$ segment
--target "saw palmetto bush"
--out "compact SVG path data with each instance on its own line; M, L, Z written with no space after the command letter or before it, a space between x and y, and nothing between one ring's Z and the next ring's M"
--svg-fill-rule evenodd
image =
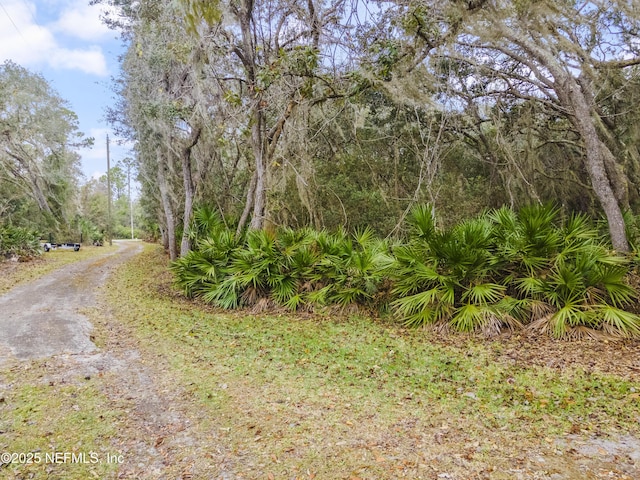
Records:
M319 252L318 260L313 269L311 277L317 287L308 296L312 303L322 305L337 305L344 308L354 306L369 308L383 308L386 300L387 276L386 270L393 262L387 242L377 238L371 229L366 228L349 235L343 230L332 232L320 231L315 236L315 246Z
M421 207L415 210L410 220L411 236L409 243L395 250L396 260L394 294L398 297L391 306L407 325L441 324L465 331L479 330L494 333L505 327L528 325L557 337L588 335L598 331L625 337L640 334L640 318L624 309L635 301L636 293L625 280L630 267L628 260L607 248L598 231L584 216L576 215L563 222L557 209L548 205L527 207L517 213L507 208L498 209L459 224L447 231L438 231L434 225L433 215L429 208Z
M222 283L231 273L230 264L241 248L243 243L230 229L226 227L220 216L207 209L201 208L195 210L193 227L190 232L194 248L188 254L174 262L171 266L175 279L175 284L188 296L216 296Z
M527 303L530 326L550 333L556 337L593 335L597 331L624 337L640 334L640 318L624 309L636 301L636 293L629 285L626 278L630 268L629 259L612 251L601 236L598 228L583 215L573 215L561 222L559 210L550 206L532 206L521 210L518 215L504 208L489 214L495 222L498 241L506 269L505 283L515 295Z
M39 241L39 237L37 233L26 228L9 226L4 227L0 227L0 255L4 257L10 256L27 257L31 257L40 254L42 250Z
M239 238L215 215L197 210L192 231L194 249L172 265L176 285L190 296L196 296L223 308L258 305L264 306L278 305L291 310L308 307L337 305L341 307L362 306L370 308L380 303L380 288L386 278L383 271L391 262L386 242L375 238L371 230L366 229L351 235L343 231L331 232L307 229L249 230Z
M318 256L312 245L313 239L310 231L306 230L295 231L290 229L283 229L275 232L260 230L250 230L246 233L244 244L231 263L229 277L225 280L228 289L235 288L240 292L240 300L243 305L253 305L259 302L271 302L294 310L305 303L304 288L308 283L311 271Z
M393 269L394 285L393 293L397 298L392 304L393 309L407 325L416 326L427 324L448 325L458 330L469 331L479 330L494 331L504 324L515 325L519 323L523 315L518 301L506 295L507 288L500 282L502 278L501 261L495 243L494 224L487 215L459 223L450 230L440 231L435 228L434 214L429 207L417 207L410 217L410 239L408 243L395 249L396 264Z
M186 293L226 309L242 306L279 306L292 310L330 306L380 311L390 306L396 316L409 326L436 325L463 331L480 331L490 334L526 326L559 337L593 335L597 332L626 337L640 335L640 318L627 308L637 300L636 292L628 285L629 260L610 250L598 232L585 216L575 215L564 220L555 207L545 205L527 207L518 212L505 208L494 210L444 230L436 228L433 211L429 206L416 207L409 218L410 234L406 242L391 246L366 228L351 234L343 230L332 232L307 229L250 230L239 237L212 211L197 210L191 232L195 249L172 265L177 285Z

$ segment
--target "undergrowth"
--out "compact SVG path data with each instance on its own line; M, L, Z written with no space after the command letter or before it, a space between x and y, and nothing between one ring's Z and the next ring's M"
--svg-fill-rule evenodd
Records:
M0 257L18 256L19 257L31 257L39 255L42 251L39 240L39 235L34 231L20 227L6 226L0 228Z
M584 216L576 215L564 220L556 207L535 205L516 212L506 207L488 212L447 229L437 228L430 206L419 206L410 214L406 239L392 242L376 238L368 228L350 234L344 231L329 232L309 229L250 230L238 237L213 210L202 208L197 210L191 232L194 250L171 265L176 283L184 293L226 309L251 306L260 311L276 306L292 311L333 308L376 314L389 312L407 326L433 325L460 331L497 334L506 329L532 328L559 338L594 336L635 337L640 336L640 318L628 308L637 301L637 294L627 281L631 265L630 259L611 250L595 226Z
M507 344L502 340L492 342L473 340L448 344L427 331L409 329L393 324L382 324L361 316L335 317L331 315L310 317L268 314L257 317L243 312L224 312L166 295L165 257L148 251L118 272L108 292L116 317L133 329L141 346L168 360L189 394L199 401L192 406L207 418L212 418L232 451L242 452L245 467L275 472L275 476L308 470L322 478L343 478L345 472L358 472L364 463L370 478L388 478L397 462L365 461L366 454L380 445L402 458L418 444L427 443L430 453L441 447L433 443L433 430L446 433L441 446L449 451L488 437L502 446L500 453L492 453L490 463L498 466L506 457L509 444L519 449L554 436L571 433L601 434L639 431L635 403L640 383L587 370L577 365L562 370L516 362L501 353ZM564 344L555 342L548 353L551 359L562 355L552 350ZM522 349L522 345L511 342L510 348ZM256 470L248 472L249 478L257 478Z

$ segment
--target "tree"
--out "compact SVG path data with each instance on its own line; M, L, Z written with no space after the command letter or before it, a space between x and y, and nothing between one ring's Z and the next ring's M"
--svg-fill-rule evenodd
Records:
M74 213L77 182L79 175L79 156L74 152L75 148L92 144L92 139L85 139L78 130L77 117L68 107L67 103L54 91L42 76L35 74L8 60L0 68L0 166L0 182L8 186L1 189L14 198L4 197L10 203L20 201L18 196L25 195L33 200L42 214L41 227L49 226L59 228L69 224Z
M121 27L129 47L122 59L122 76L118 81L119 104L109 113L113 124L134 143L147 218L155 217L172 260L189 252L194 205L214 205L240 236L246 229L269 229L274 225L354 226L371 225L380 232L398 234L403 228L397 217L404 217L413 203L429 201L454 222L488 207L560 201L566 211L605 212L614 248L627 251L622 210L640 205L640 197L628 187L640 176L640 156L633 146L639 135L633 102L640 94L633 72L637 62L636 13L631 2L573 2L484 0L473 2L423 0L354 4L339 0L183 0L179 2L106 0L122 9L123 21L110 20Z
M639 21L636 2L610 1L585 1L575 2L482 0L477 2L422 2L400 5L405 29L419 41L408 48L420 59L426 59L432 72L447 75L449 80L447 93L472 90L474 101L485 107L497 99L510 97L522 100L542 102L569 120L583 147L583 162L593 190L608 221L610 235L614 248L625 253L629 249L622 212L628 205L627 184L623 169L606 142L605 121L597 93L598 86L612 70L625 69L640 63L637 41ZM466 74L462 79L459 73L462 69Z
M220 86L225 102L234 105L241 105L245 108L244 125L251 148L253 163L253 175L247 190L245 206L238 225L238 234L251 216L250 228L259 229L264 227L268 218L267 193L270 189L269 173L288 122L302 103L319 103L322 99L314 98L318 86L330 92L319 95L324 100L335 93L332 79L338 71L328 60L332 58L331 49L337 46L329 32L339 30L339 19L345 5L343 0L326 4L312 0L288 0L284 1L262 0L244 0L237 2L203 2L196 0L183 0L191 28L205 44L203 50L211 67L209 71L210 81ZM224 55L229 51L235 59L232 63Z

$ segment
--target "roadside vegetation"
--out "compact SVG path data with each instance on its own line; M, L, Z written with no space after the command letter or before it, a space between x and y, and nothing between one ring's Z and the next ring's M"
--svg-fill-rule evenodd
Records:
M196 209L191 235L193 250L171 265L178 285L187 296L194 296L221 308L253 307L256 312L278 307L292 312L326 310L379 315L390 314L408 326L432 325L451 330L497 334L506 329L514 330L526 327L560 338L605 335L621 337L640 336L640 318L630 309L635 308L637 293L628 283L633 264L631 257L618 254L611 249L597 228L582 214L563 219L558 208L537 205L524 208L518 212L503 207L460 222L448 228L437 228L433 209L428 206L415 207L408 220L408 236L403 240L381 240L369 229L347 232L306 229L250 230L239 236L212 209Z
M639 435L640 427L637 405L640 383L633 343L611 344L592 341L566 343L509 334L490 341L467 335L448 336L357 315L272 313L256 315L245 309L232 313L172 295L165 257L150 249L116 274L107 293L116 317L131 329L140 346L162 358L189 393L189 404L237 457L245 478L367 478L429 477L434 472L457 472L467 479L472 473L507 472L516 465L529 465L535 452L555 451L566 465L573 464L568 449L558 446L570 435Z
M85 311L95 326L93 337L101 352L95 357L100 371L88 375L80 366L70 367L63 358L12 364L0 370L0 427L3 446L30 449L124 454L124 464L76 464L4 466L8 478L115 478L138 467L138 478L158 478L157 471L171 478L213 478L224 473L240 478L325 478L348 479L411 478L512 478L518 474L528 478L542 471L579 479L579 472L613 471L618 479L634 479L634 459L609 446L640 436L637 402L640 391L640 368L637 342L576 341L560 343L545 336L506 332L492 340L468 334L446 335L431 329L408 328L397 322L332 311L287 313L283 310L255 315L250 309L224 310L183 296L171 288L174 281L161 248L149 244L141 255L116 269L103 292L101 307ZM148 452L171 458L151 473ZM169 424L157 430L139 420L159 415ZM187 420L188 434L172 424L181 416ZM133 392L125 386L147 378ZM151 389L159 393L152 400L146 399ZM595 454L580 453L587 445Z
M7 226L0 228L0 260L4 260L5 258L14 257L26 259L39 255L42 251L40 244L39 237L37 233L26 228Z

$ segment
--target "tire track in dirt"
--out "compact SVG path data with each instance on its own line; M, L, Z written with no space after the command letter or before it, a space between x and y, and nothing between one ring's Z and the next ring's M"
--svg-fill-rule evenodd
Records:
M117 252L111 253L63 267L31 283L17 287L0 297L0 367L12 358L23 360L45 358L65 353L74 354L93 352L97 349L90 336L92 326L81 310L95 304L95 292L104 282L111 268L125 261L141 251L143 245L133 242L121 242Z
M91 379L110 401L110 409L120 412L118 435L108 440L109 449L120 453L125 460L111 478L123 479L208 478L236 478L229 475L230 459L214 434L203 435L199 428L203 419L186 412L188 397L168 374L163 358L143 358L132 335L113 316L108 305L100 302L98 294L113 269L142 251L140 242L118 242L120 248L115 252L63 267L29 284L14 288L0 298L0 368L35 361L41 363L41 383L52 385L56 384L79 385ZM94 344L92 331L105 340L100 349ZM7 393L13 386L0 383L0 393ZM96 323L95 329L86 314Z

